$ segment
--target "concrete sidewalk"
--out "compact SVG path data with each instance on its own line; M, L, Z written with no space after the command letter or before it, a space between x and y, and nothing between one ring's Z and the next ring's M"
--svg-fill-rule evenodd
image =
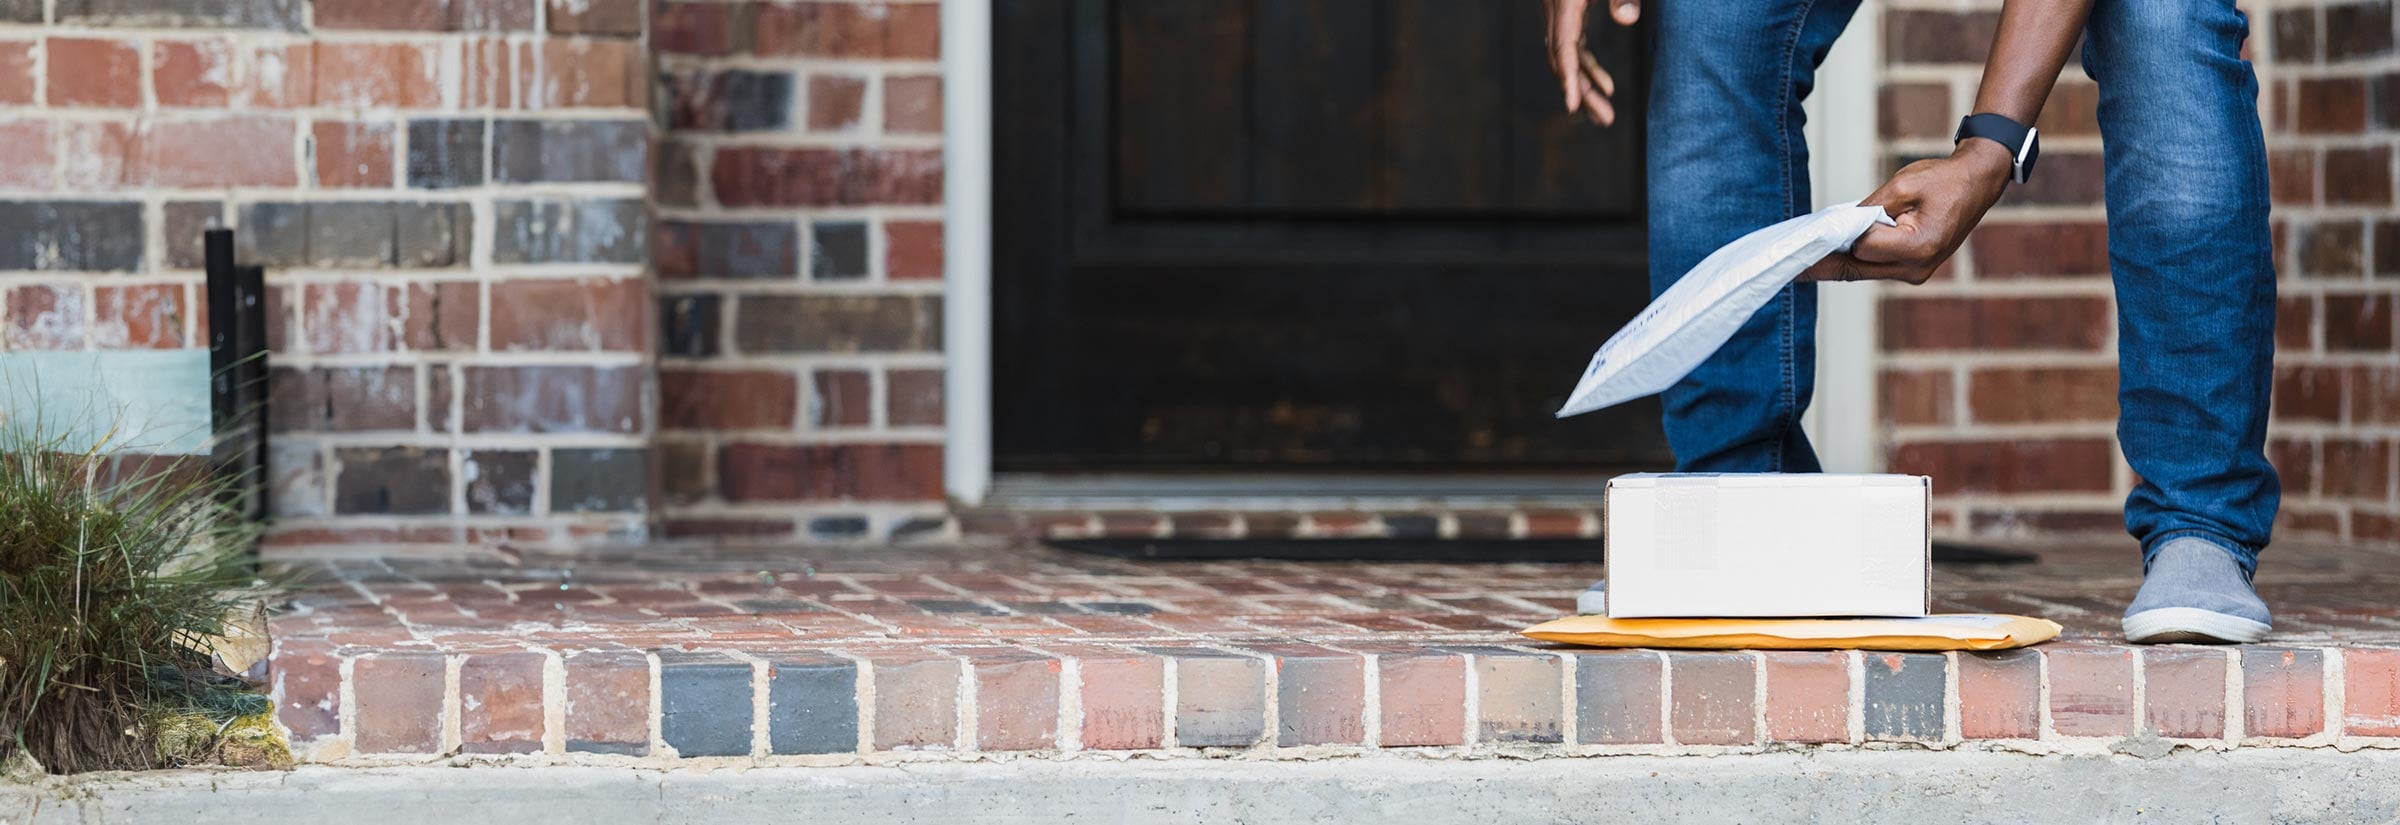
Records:
M314 766L288 773L160 772L0 786L0 822L31 825L170 822L186 825L341 822L345 825L444 823L722 823L808 821L863 825L970 821L1200 823L1517 823L1606 821L1649 823L1813 822L1900 823L2390 821L2400 806L2400 751L2271 748L2164 757L2041 757L2007 753L1789 752L1734 756L1452 761L1376 756L1305 763L1213 760L1018 759L989 764L947 762L875 767L654 770L587 766L341 768Z

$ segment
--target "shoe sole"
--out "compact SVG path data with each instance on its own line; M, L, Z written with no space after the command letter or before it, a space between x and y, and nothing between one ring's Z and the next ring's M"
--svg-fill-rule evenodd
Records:
M2268 624L2203 609L2184 607L2169 607L2148 610L2123 618L2122 625L2127 642L2138 644L2241 644L2261 641L2271 628Z

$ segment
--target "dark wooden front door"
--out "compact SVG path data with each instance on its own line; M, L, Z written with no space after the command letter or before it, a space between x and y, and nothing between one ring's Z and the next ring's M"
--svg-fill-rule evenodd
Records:
M1543 56L1541 4L1532 0L1000 0L995 4L995 457L997 470L1597 469L1667 464L1654 402L1560 421L1552 417L1595 347L1645 304L1640 33L1600 22L1588 36L1619 81L1619 124L1606 130L1567 116Z

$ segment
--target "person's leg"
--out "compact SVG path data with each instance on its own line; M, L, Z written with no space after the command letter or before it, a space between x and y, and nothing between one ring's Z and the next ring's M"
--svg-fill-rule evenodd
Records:
M1699 261L1731 240L1812 209L1801 101L1813 86L1814 72L1858 5L1858 0L1668 0L1644 5L1654 19L1655 43L1647 138L1649 262L1653 296L1665 290ZM1663 395L1666 433L1680 472L1815 472L1821 467L1799 424L1813 388L1816 299L1813 284L1797 284L1787 289L1746 323L1722 349Z
M2141 543L2148 580L2127 615L2128 637L2175 634L2174 622L2208 624L2183 629L2193 635L2237 642L2264 634L2269 617L2248 584L2279 504L2279 482L2264 453L2275 321L2275 281L2270 244L2268 183L2254 72L2240 54L2248 22L2231 0L2097 0L2087 31L2084 66L2099 83L2110 256L2117 294L2120 371L2120 443L2140 481L2125 503L2126 527Z

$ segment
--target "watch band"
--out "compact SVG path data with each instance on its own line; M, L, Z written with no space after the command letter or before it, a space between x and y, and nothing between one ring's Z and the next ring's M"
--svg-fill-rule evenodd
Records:
M2021 184L2029 179L2037 150L2038 130L2002 115L1990 113L1977 113L1962 119L1954 139L1954 143L1977 137L1994 141L2008 150L2012 157L2012 180Z

